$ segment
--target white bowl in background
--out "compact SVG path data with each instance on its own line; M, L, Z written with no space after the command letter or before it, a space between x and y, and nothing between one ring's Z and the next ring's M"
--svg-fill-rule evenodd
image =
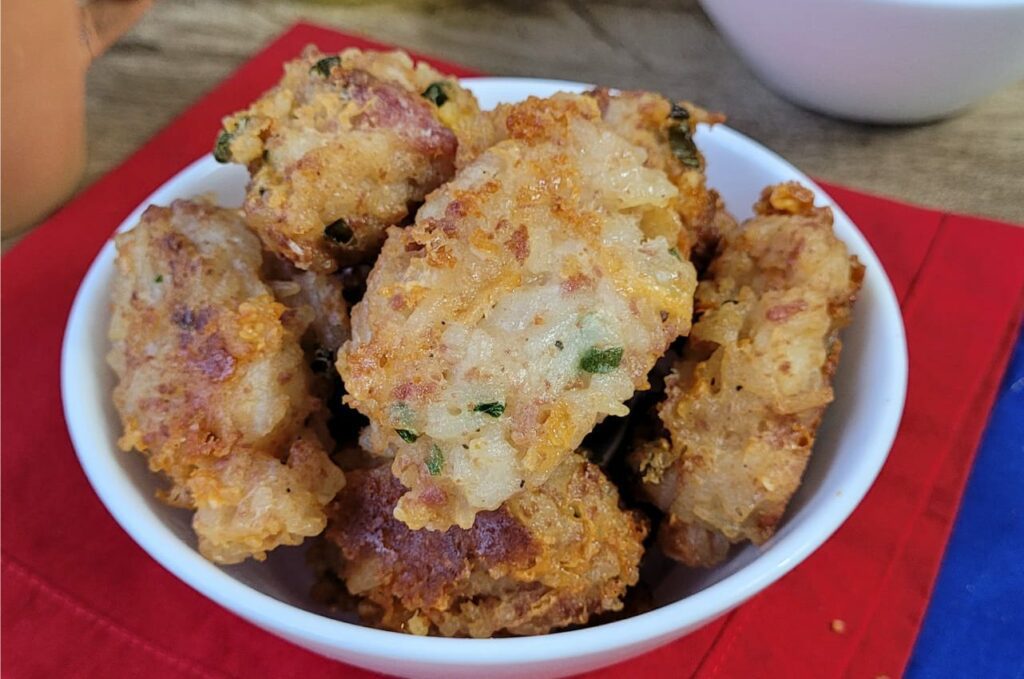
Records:
M834 208L836 232L868 267L852 326L844 332L844 352L835 383L836 400L827 414L803 484L775 536L760 548L746 546L720 567L701 572L668 565L654 591L657 609L626 619L594 627L534 637L487 639L456 639L417 637L361 626L353 618L333 619L313 604L308 595L311 578L299 548L279 548L264 562L218 568L197 553L188 512L163 505L152 497L159 480L149 473L142 455L117 451L116 443L121 427L110 400L114 379L106 364L109 290L115 253L112 241L102 249L80 287L67 324L62 353L62 393L66 420L79 460L98 496L125 531L161 565L202 594L259 627L325 656L385 673L429 677L535 677L568 675L618 662L678 638L734 608L788 572L825 541L853 511L871 485L886 458L900 421L906 389L907 357L901 313L886 274L865 239L831 199L805 175L768 150L725 126L699 130L697 140L709 161L708 178L739 218L746 217L764 185L796 179L816 190L820 203ZM240 205L247 177L244 167L219 164L209 155L193 163L157 190L122 223L121 230L133 227L145 206L212 191L224 205ZM581 84L527 79L482 78L465 80L484 106L585 87Z
M709 17L763 83L800 106L838 117L872 123L915 123L939 119L956 113L1002 87L1024 78L1024 0L733 0L699 0Z

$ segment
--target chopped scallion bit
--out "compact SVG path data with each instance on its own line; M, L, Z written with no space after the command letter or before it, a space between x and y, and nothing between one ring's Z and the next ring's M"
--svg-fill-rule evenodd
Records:
M505 410L505 404L500 402L490 402L488 403L481 403L474 406L473 411L483 413L495 418L497 418L501 416Z
M230 144L234 135L226 130L222 130L217 138L213 154L216 161L220 163L228 163L231 159L231 153Z
M397 421L399 425L403 426L411 424L414 418L415 414L412 408L410 408L406 402L398 401L393 403L390 410L392 419Z
M336 55L323 58L316 62L311 69L311 72L316 72L325 78L330 76L332 69L340 64L340 57Z
M426 461L426 467L431 476L437 476L442 472L444 464L444 455L440 448L435 443L431 447L431 451Z
M448 95L445 91L443 83L439 81L431 84L426 88L422 94L423 97L432 102L435 106L440 107L444 105L448 99Z
M413 430L405 429L395 429L396 433L407 443L413 443L419 438L419 434Z
M679 122L672 125L668 130L669 144L672 152L681 163L687 167L696 168L700 168L700 160L698 150L692 136L689 126L686 122Z
M595 347L590 347L581 357L579 365L583 371L591 373L604 374L612 372L619 367L623 354L623 347L614 347L602 350Z

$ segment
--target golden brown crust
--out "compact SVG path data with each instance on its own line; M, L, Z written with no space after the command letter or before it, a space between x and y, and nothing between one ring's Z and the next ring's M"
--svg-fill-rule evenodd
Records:
M251 177L244 205L247 218L268 248L307 270L330 272L342 265L371 260L379 248L388 226L401 223L409 214L410 207L453 175L460 131L467 136L468 147L479 112L474 97L452 80L423 64L416 64L403 52L363 52L353 49L328 56L309 46L302 57L286 64L284 79L245 110L226 118L217 151L218 158L248 165ZM425 99L422 92L431 85L444 89L446 101Z
M706 186L704 157L692 140L698 124L713 125L725 121L724 115L707 111L689 102L674 103L657 93L641 91L613 91L607 88L598 88L585 94L595 102L605 123L618 135L646 152L644 163L646 167L664 172L678 192L662 210L647 210L641 227L649 237L662 236L669 240L682 257L691 258L701 270L713 255L719 239L736 228L736 224L716 192ZM473 119L472 148L460 152L459 167L463 167L483 150L503 140L516 137L527 139L531 133L544 135L544 130L563 124L566 110L545 110L520 104L504 104Z
M795 181L764 187L758 201L754 204L753 208L756 215L765 216L776 215L809 216L816 217L831 224L832 220L831 210L827 207L816 207L814 203L815 197L812 191Z
M541 489L518 496L500 509L480 513L471 529L450 528L446 531L411 530L393 517L393 509L404 489L385 467L350 473L349 484L332 507L332 519L327 534L326 562L319 565L342 578L351 594L360 598L359 612L375 626L421 634L486 637L502 634L540 634L569 625L585 623L592 615L620 609L626 588L636 583L646 523L638 514L619 509L617 492L597 468L576 455L562 464Z
M704 172L706 165L704 157L692 142L698 123L715 124L726 120L721 114L711 113L689 102L674 103L656 93L640 91L625 91L612 94L608 89L600 88L590 93L598 102L604 119L618 134L647 151L646 166L664 171L679 192L672 203L672 210L681 220L683 226L677 246L682 256L689 256L701 267L709 261L720 238L734 227L735 223L715 191L708 188ZM657 229L657 223L652 220L650 225Z
M640 226L648 212L664 210L678 191L660 170L644 167L645 151L624 141L602 122L596 102L587 96L559 95L548 100L532 99L503 110L509 138L486 151L428 199L410 228L392 230L370 278L365 298L353 309L353 338L339 354L338 368L349 391L345 401L371 419L362 443L373 453L394 457L392 470L410 490L398 504L397 515L412 528L445 529L454 524L469 528L477 511L495 509L521 489L537 488L601 418L628 413L623 403L646 384L646 375L671 341L689 330L695 271L671 251L676 235L649 237ZM442 460L432 472L427 465L432 456Z
M848 323L864 269L833 234L831 211L813 206L813 194L797 184L786 184L768 188L756 208L758 215L725 239L694 299L698 315L684 356L668 381L667 395L659 414L671 438L644 444L631 459L642 474L647 497L670 515L660 529L659 542L670 556L691 565L710 566L724 558L728 543L749 540L759 544L772 535L800 481L825 407L834 398L830 384L840 352L839 330Z
M113 397L125 429L119 446L145 453L151 469L166 474L172 485L161 497L169 503L197 510L193 523L203 555L227 564L252 556L258 559L279 544L295 544L324 528L323 508L343 482L341 472L332 466L319 439L306 428L306 420L320 404L309 394L309 375L298 339L306 328L300 312L278 303L258 275L263 262L258 239L247 229L236 211L220 209L203 202L177 201L168 208L150 207L135 228L118 236L108 361L119 379Z

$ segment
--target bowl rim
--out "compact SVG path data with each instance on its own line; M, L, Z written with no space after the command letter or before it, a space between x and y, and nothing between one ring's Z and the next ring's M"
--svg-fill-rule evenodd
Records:
M888 339L892 341L891 365L893 406L883 411L883 417L862 441L863 449L874 453L865 455L829 513L798 525L774 544L778 559L758 558L719 581L695 593L651 611L597 626L536 636L489 639L422 637L372 628L319 615L284 602L244 584L185 545L165 523L144 512L132 512L124 499L141 494L115 460L120 451L97 452L107 428L74 398L80 377L96 370L87 342L91 319L86 308L107 291L100 285L113 262L113 241L109 240L94 260L80 286L70 312L61 352L61 389L64 414L77 457L93 489L115 520L155 561L208 599L265 629L322 647L342 649L364 658L394 659L398 647L403 661L448 666L484 666L564 660L672 638L725 613L782 577L822 544L842 525L866 494L887 458L902 416L907 384L907 355L905 334L898 303L885 270L863 235L821 187L776 154L734 130L720 124L709 132L749 147L751 154L784 166L835 211L837 224L843 219L850 226L847 242L856 241L855 249L879 287L879 301ZM218 165L209 154L189 164L145 199L118 227L118 232L136 223L143 209L182 182L208 173ZM568 81L521 78L465 78L471 89L525 88L531 90L569 89L578 91L588 86Z

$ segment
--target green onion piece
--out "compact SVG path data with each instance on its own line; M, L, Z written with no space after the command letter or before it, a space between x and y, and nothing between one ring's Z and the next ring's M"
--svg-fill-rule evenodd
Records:
M395 429L396 433L407 443L414 443L418 439L420 435L416 432L412 430L406 429Z
M230 146L233 136L234 135L226 130L222 130L217 138L213 154L216 161L220 163L225 163L230 162L232 156Z
M668 250L668 252L678 260L682 261L681 255L677 247L673 247Z
M405 402L399 401L392 404L390 411L391 418L401 426L407 426L412 424L415 416L413 409L408 406Z
M323 58L316 62L310 70L311 73L316 72L325 78L330 76L332 69L341 63L340 57L335 55Z
M579 367L584 371L590 373L604 374L609 373L618 368L622 358L623 352L623 347L614 347L602 350L595 347L591 347L582 356L580 360Z
M331 240L340 244L346 244L352 241L354 233L347 223L345 219L338 219L324 228L324 235Z
M688 124L684 122L674 124L668 129L669 143L672 152L683 165L693 168L700 168L700 160L697 148L693 140L691 132Z
M484 413L492 417L497 418L501 416L505 410L505 404L500 402L490 402L488 403L481 403L474 406L473 411Z
M162 283L163 281L163 276L162 274L155 276L154 282L157 283Z
M442 472L444 464L444 455L440 448L435 443L431 447L431 451L426 461L426 467L431 476L437 476Z
M444 83L439 81L431 84L426 88L422 94L422 96L432 102L435 106L440 107L444 105L448 99L448 96L445 91L444 87Z

